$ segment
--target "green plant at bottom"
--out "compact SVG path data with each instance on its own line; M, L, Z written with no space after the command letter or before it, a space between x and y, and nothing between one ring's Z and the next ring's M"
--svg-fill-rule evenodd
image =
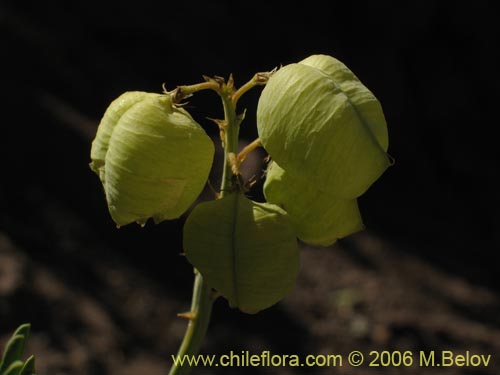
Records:
M215 148L210 138L184 107L185 100L200 90L212 90L221 98L224 119L213 119L219 130L224 156L220 188L213 201L200 203L190 212L183 229L183 251L194 268L195 277L191 310L179 315L190 320L178 356L197 354L207 329L214 300L221 295L234 307L246 313L256 313L277 303L292 289L299 271L299 251L297 238L310 245L329 246L337 240L364 228L357 200L389 166L387 124L379 101L342 62L328 55L313 55L297 63L259 74L237 89L231 75L227 81L220 77L204 77L206 82L181 86L162 93L126 92L111 103L101 120L91 151L91 168L101 179L110 214L118 227L135 222L143 226L150 217L156 222L179 218L193 204L205 185L212 166ZM251 201L246 194L254 181L244 181L239 169L247 155L258 147L263 147L271 158L264 188L265 203ZM238 100L254 86L265 86L260 96L256 111L258 139L238 150L239 131L246 111L237 111ZM188 374L191 368L174 364L169 374Z
M24 354L25 345L29 337L31 325L28 323L18 327L6 344L2 357L0 360L0 375L35 375L35 359L33 355L29 357L23 362L22 358Z

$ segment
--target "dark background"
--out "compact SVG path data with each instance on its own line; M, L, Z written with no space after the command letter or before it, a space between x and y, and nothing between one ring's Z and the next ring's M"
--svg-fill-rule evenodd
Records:
M106 374L119 370L126 359L140 358L126 367L135 374L173 353L184 326L154 326L175 320L175 313L188 307L192 276L189 264L180 256L182 220L144 228L131 226L116 230L108 214L99 180L88 168L90 144L99 120L110 101L126 90L161 91L162 82L169 88L201 81L201 74L227 76L232 73L240 86L256 72L297 61L315 53L331 54L348 65L381 100L390 130L390 153L397 163L359 200L367 230L326 250L305 249L305 265L320 254L337 252L351 260L338 270L352 276L355 265L378 281L398 269L442 275L426 287L413 280L402 293L412 299L463 318L457 329L467 321L495 334L476 347L499 351L498 266L500 260L498 179L500 154L496 135L499 56L498 15L488 2L350 2L302 3L209 1L205 2L83 2L0 2L1 91L0 194L0 261L0 332L6 335L24 320L34 323L33 344L41 369L54 372ZM309 318L302 321L284 305L251 317L229 309L224 302L217 302L205 352L258 347L255 336L275 338L276 351L320 351ZM418 320L381 343L400 350L398 338L425 348L455 346L468 349L471 338L422 333ZM205 117L222 117L217 96L202 92L191 99L189 111L215 137L215 128ZM260 90L254 88L240 103L249 110L241 134L247 141L256 138L254 111ZM368 321L392 307L373 307L367 299L359 305ZM335 346L350 350L362 345L369 350L375 342L354 337ZM437 306L460 285L462 300L450 301L446 308ZM396 274L379 293L383 295L404 284ZM371 251L367 235L378 238L389 250ZM82 300L92 301L94 315L76 307ZM478 307L472 309L465 295L477 297ZM350 321L354 313L350 311L345 317L334 315L332 319ZM385 268L376 265L387 257L394 261ZM95 331L92 341L84 331L91 325ZM77 314L95 317L92 324ZM114 350L122 354L114 356L102 354ZM101 335L111 340L103 345Z

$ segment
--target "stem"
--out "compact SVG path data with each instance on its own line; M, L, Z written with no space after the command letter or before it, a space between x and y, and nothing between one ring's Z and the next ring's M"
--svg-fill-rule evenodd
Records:
M255 86L264 85L267 83L270 77L274 72L274 70L270 72L261 72L257 73L246 83L237 90L232 97L233 104L236 105L240 97L245 93Z
M198 83L198 84L178 86L177 88L170 92L169 92L172 96L174 103L179 104L185 99L191 96L196 92L204 90L213 90L219 93L220 87L220 83L215 80L207 80L206 82Z
M243 148L237 156L237 160L236 161L238 165L238 166L245 160L249 153L258 148L262 146L262 144L260 138L257 138L249 144Z
M233 176L237 170L236 166L234 164L235 160L234 156L237 152L238 147L239 125L236 113L236 106L231 92L220 95L223 103L225 120L223 129L224 133L224 166L223 175L221 183L221 197L222 197L233 188ZM232 153L233 158L230 157Z
M193 289L193 293L191 307L191 312L184 314L178 314L182 317L189 318L189 323L182 342L177 354L177 358L181 360L183 357L197 354L207 330L210 320L212 307L214 300L209 286L203 282L203 276L195 269L195 277ZM191 369L190 365L182 366L177 365L175 361L168 375L186 375L190 373Z
M234 92L234 88L231 81L226 84L222 82L214 80L210 80L196 85L186 86L179 86L172 94L175 102L179 103L183 99L189 96L194 92L205 89L211 89L217 92L222 100L224 111L224 121L220 121L219 125L223 134L224 150L224 164L223 175L221 183L221 198L229 191L233 190L233 175L238 171L232 167L236 167L236 154L238 146L239 124L238 118L236 114L236 104L233 99ZM190 312L179 315L189 319L188 327L176 357L180 360L188 356L197 354L207 330L209 324L213 303L217 296L212 291L210 287L204 282L201 274L195 268L195 278L191 308ZM190 373L191 369L190 365L184 366L179 366L174 362L168 375L186 375Z

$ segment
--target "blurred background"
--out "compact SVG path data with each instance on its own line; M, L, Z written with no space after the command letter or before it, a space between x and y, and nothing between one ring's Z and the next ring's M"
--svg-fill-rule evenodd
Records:
M0 348L17 325L31 321L34 330L27 351L36 354L39 374L166 374L187 324L175 315L189 308L193 271L181 252L182 220L116 229L109 216L99 179L88 168L90 145L103 112L114 97L131 90L161 92L163 82L168 88L202 81L201 75L233 75L240 86L255 73L300 60L314 52L336 56L354 71L382 102L389 128L391 156L397 161L359 201L367 229L326 249L303 247L301 272L297 286L283 302L253 317L231 309L220 299L215 305L213 318L202 352L212 354L244 350L294 354L347 353L352 350L450 350L493 355L489 368L406 369L336 368L337 373L493 374L500 372L499 217L498 182L500 153L496 134L499 49L498 15L488 2L387 1L383 2L309 1L303 4L258 1L154 2L38 2L0 1L1 108L0 161ZM223 116L217 96L205 91L191 98L189 110L212 136L217 137L216 128L205 118ZM331 374L328 368L285 368L198 369L194 374ZM261 88L253 89L240 102L248 111L242 130L243 141L256 139L255 110ZM248 173L260 175L265 155L256 153ZM261 195L259 182L250 194L258 200Z

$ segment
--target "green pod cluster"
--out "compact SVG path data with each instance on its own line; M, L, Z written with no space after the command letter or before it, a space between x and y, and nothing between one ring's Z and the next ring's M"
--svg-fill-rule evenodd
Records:
M322 191L347 200L360 197L391 163L387 154L388 143L387 126L381 106L376 98L344 64L332 57L324 55L314 55L298 63L287 65L276 72L269 80L260 97L257 112L257 121L259 136L265 149L284 169L296 175L300 174Z
M274 160L268 167L264 187L264 193L267 200L280 206L288 213L299 239L308 244L320 246L330 246L339 239L361 230L364 228L361 216L356 199L344 200L317 189L316 186L299 175L294 176L282 169Z
M227 194L223 199L198 204L191 212L184 226L184 250L188 259L200 272L209 285L215 289L229 301L230 306L235 307L246 313L255 313L272 305L279 301L293 288L299 269L299 252L295 232L286 212L276 205L251 201L241 192Z
M110 214L118 226L136 222L143 224L151 217L157 222L177 218L185 212L200 194L208 178L214 155L214 144L199 124L184 109L173 106L171 96L141 92L126 92L110 104L101 121L91 151L91 168L100 178L103 184Z

